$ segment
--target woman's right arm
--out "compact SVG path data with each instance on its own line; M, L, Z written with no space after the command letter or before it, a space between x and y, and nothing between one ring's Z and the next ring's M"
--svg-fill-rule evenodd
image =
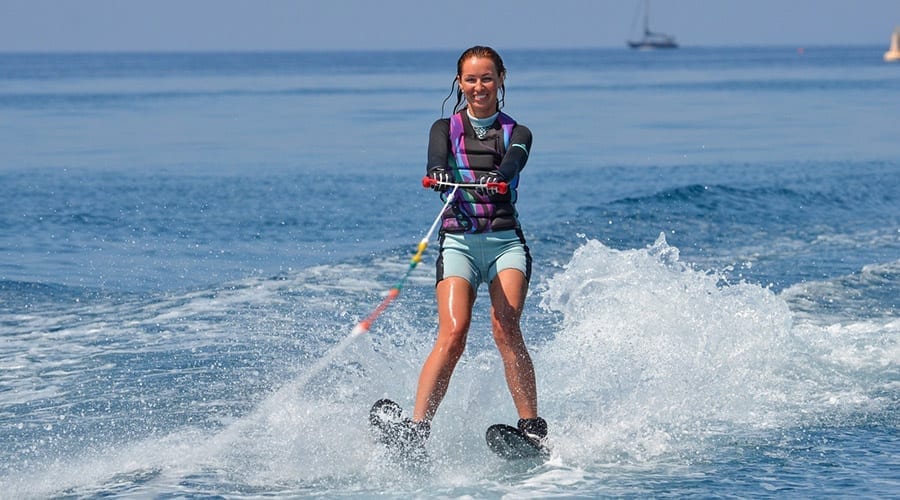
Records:
M449 127L450 129L449 119L439 119L433 123L430 131L427 155L426 173L430 173L437 168L448 168L449 146Z

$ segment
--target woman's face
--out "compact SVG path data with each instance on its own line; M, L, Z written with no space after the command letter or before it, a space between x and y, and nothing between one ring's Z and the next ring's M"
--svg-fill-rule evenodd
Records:
M477 118L486 118L497 112L498 92L503 83L503 76L498 74L491 58L482 58L474 56L463 61L461 73L458 77L458 84L466 99L468 109L471 115Z

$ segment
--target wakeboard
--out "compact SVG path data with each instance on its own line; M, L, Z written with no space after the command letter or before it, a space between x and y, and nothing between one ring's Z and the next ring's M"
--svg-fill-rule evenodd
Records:
M369 428L374 440L384 448L391 458L396 461L408 463L419 463L427 461L428 456L424 446L424 442L415 432L409 424L409 419L403 417L402 407L397 403L389 399L382 399L375 402L369 412Z
M487 429L485 436L488 447L497 455L507 460L518 460L527 459L544 461L550 457L550 450L544 445L532 440L515 427L503 424L494 424Z

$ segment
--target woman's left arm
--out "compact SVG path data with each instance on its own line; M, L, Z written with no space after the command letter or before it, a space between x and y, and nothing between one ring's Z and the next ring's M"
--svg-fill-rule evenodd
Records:
M524 168L531 150L532 142L532 133L526 126L518 124L513 128L510 139L509 145L499 167L499 171L505 180L510 181Z

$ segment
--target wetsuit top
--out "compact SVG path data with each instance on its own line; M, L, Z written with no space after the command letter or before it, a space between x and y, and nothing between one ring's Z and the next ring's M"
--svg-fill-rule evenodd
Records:
M454 182L463 183L477 183L481 176L490 172L495 173L510 186L506 194L477 194L474 189L458 189L454 200L443 215L441 231L456 233L481 233L519 228L515 205L520 171L524 168L531 148L532 138L531 131L502 112L498 113L493 123L480 134L476 133L466 109L449 118L439 119L432 125L428 149L428 173L437 167L449 170Z

